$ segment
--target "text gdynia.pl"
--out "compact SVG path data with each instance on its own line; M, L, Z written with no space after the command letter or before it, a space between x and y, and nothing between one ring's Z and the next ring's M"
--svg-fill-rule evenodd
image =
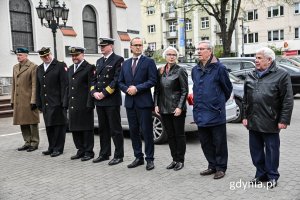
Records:
M241 179L238 181L234 181L230 182L230 184L229 189L232 190L241 189L245 190L251 188L264 188L268 189L268 185L272 184L270 183L272 182L266 182L265 184L261 182L255 183L257 182L252 182L246 181L248 182L242 181Z

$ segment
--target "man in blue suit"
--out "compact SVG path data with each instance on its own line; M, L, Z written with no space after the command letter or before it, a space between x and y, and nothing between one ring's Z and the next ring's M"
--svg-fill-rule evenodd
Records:
M120 73L119 80L118 80L120 89L126 94L125 103L130 132L135 159L132 163L127 166L129 168L133 168L144 164L144 155L142 151L142 143L140 135L140 129L142 133L145 143L145 159L147 162L146 169L150 170L154 169L154 146L153 137L152 114L154 104L151 92L151 88L156 85L157 79L157 70L155 62L153 60L142 55L143 49L143 42L141 38L136 37L131 40L130 44L133 57L125 61L122 66Z

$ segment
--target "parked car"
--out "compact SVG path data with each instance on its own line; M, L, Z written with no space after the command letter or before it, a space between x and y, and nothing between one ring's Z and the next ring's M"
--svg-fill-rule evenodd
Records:
M232 74L242 79L243 80L246 78L247 74L255 68L255 57L231 57L229 58L220 58L220 60L227 68ZM289 64L289 65L277 62L277 66L278 66L286 70L290 75L292 84L293 92L294 95L300 93L300 68L296 67L295 65Z
M234 98L237 105L237 118L230 122L236 123L240 123L242 120L242 116L243 110L242 101L244 94L244 80L241 79L230 73L229 72L229 77L232 83L233 87Z
M191 70L191 68L196 64L194 63L190 63L188 64L184 63L180 63L181 66L186 67L187 70L189 75L189 80L188 78L189 86L189 92L187 100L187 110L185 122L185 132L194 132L198 130L197 126L194 121L193 116L193 98L192 89L193 83L190 76ZM154 112L152 113L153 127L153 132L154 140L155 144L160 144L166 142L167 138L164 128L161 121L161 117ZM226 107L226 121L229 122L235 120L237 117L237 106L234 100L234 98L233 93L228 101L227 100ZM121 123L124 130L129 130L129 128L126 111L124 104L121 107ZM94 122L96 129L98 126L98 121L97 114L98 113L94 112ZM122 91L122 99L124 103L125 95Z
M277 56L276 61L283 64L292 65L296 66L300 68L300 57L296 56L281 56L279 57L278 58Z

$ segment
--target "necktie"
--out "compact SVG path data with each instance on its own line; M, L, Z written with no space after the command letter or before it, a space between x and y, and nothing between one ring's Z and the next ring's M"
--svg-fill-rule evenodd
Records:
M75 64L74 65L75 72L77 70L78 66L79 65Z
M105 56L104 59L104 64L106 62L107 58Z
M133 62L134 61L132 65L132 73L134 76L135 72L138 58L133 58Z

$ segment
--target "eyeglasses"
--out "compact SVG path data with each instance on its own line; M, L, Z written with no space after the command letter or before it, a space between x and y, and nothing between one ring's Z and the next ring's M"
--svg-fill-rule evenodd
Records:
M130 45L133 46L138 47L142 47L144 45L140 44L133 44L135 45Z
M177 57L177 54L167 54L165 55L171 57L172 56Z
M199 48L195 49L198 51L202 51L207 49L211 49L209 48Z

